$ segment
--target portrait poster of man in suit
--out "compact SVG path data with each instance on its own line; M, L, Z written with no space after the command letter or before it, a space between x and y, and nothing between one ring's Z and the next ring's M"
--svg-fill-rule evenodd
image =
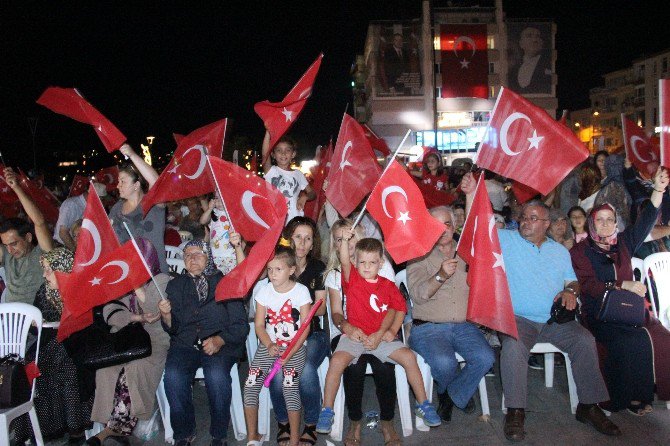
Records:
M420 28L416 23L379 26L379 35L377 55L377 78L376 91L378 97L419 96L423 94L421 72L421 47Z
M552 77L554 72L552 52L553 46L553 39L551 29L551 23L512 22L507 24L508 44L508 87L519 94L552 94Z

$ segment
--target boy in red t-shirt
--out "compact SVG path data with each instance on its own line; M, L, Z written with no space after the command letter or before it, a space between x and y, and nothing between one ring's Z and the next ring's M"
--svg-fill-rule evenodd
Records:
M374 355L382 361L399 364L405 368L409 383L418 402L415 411L418 416L422 417L427 425L433 427L441 424L441 420L431 403L427 399L423 380L417 362L415 354L401 342L395 339L397 335L389 330L397 312L406 313L405 301L394 283L378 275L383 261L383 245L378 239L366 238L356 243L355 254L356 268L352 268L348 243L343 241L340 245L342 288L346 297L347 319L344 323L350 324L355 328L351 336L342 335L330 362L326 378L324 393L324 404L317 423L316 432L324 434L330 433L334 419L333 405L344 369L365 353ZM353 229L344 230L343 238L347 241L353 237Z

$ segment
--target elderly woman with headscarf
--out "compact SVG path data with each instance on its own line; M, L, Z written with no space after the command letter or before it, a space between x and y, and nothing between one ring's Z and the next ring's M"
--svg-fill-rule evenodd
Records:
M89 424L92 400L84 395L79 384L77 368L61 343L56 338L57 328L43 327L40 345L39 367L42 374L37 381L34 403L38 418L41 432L45 440L56 439L69 432L69 442L73 444L84 441L84 429ZM68 273L72 270L74 254L66 248L59 247L41 255L40 261L43 271L44 282L36 294L33 305L40 309L45 323L55 323L60 321L63 308L63 302L60 295L58 283L54 271ZM19 445L30 438L32 431L28 417L26 414L18 420L15 429L15 439ZM28 354L28 360L34 360L34 351Z
M215 301L215 291L223 274L214 267L209 244L200 239L194 239L184 246L184 259L186 272L173 279L167 286L167 300L162 301L159 306L163 329L170 335L170 345L165 366L164 386L171 411L170 416L176 446L188 446L195 436L196 429L194 408L192 400L192 383L197 369L202 367L210 406L210 424L211 446L222 446L226 442L232 394L231 369L244 354L245 343L249 330L247 315L242 299ZM239 233L230 233L230 242L235 249L239 264L243 255Z
M601 359L601 366L610 396L609 410L615 411L626 409L637 415L643 415L651 411L655 387L660 400L670 400L670 333L647 311L645 324L641 327L612 322L605 322L597 318L607 290L622 289L636 294L643 300L647 288L640 282L634 280L631 263L632 255L652 229L656 220L663 194L668 184L668 172L660 167L653 178L653 192L649 201L643 204L637 222L621 233L617 232L617 211L609 202L593 208L588 219L588 238L575 245L570 251L574 268L582 290L582 312L585 322L599 344L605 348L605 357Z
M105 322L112 327L113 333L132 322L142 322L151 339L152 354L147 357L126 363L97 370L95 397L91 420L106 424L105 429L97 435L88 439L87 444L99 445L109 437L113 437L119 443L128 443L128 438L138 421L151 419L156 407L156 391L162 376L170 338L157 323L159 316L158 305L170 279L169 275L160 272L160 263L156 249L148 239L138 238L137 242L141 252L154 278L132 293L105 305L102 312Z

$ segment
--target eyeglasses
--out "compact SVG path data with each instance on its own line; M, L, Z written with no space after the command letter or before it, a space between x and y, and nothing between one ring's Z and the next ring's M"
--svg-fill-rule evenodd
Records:
M545 219L537 217L536 215L528 216L527 216L524 215L519 218L519 221L523 222L527 222L529 221L533 223L537 222L538 221L549 221L549 219Z
M616 219L611 217L605 218L601 218L603 217L599 218L596 218L595 221L597 224L604 225L613 225L616 223Z

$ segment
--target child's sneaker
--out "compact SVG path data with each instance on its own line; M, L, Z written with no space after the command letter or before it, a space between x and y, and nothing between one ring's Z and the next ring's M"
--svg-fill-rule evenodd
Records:
M328 434L331 432L334 421L334 417L335 413L333 409L326 407L321 410L316 426L316 432L322 434Z
M415 411L416 415L422 418L425 424L430 427L435 427L441 425L441 420L434 407L427 399L421 404L416 406Z

